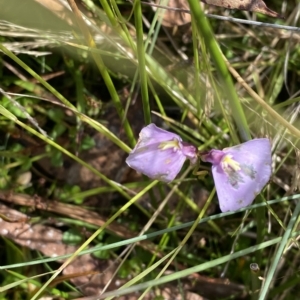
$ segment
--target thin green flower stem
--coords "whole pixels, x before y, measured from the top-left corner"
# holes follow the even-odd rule
[[[148,83],[153,96],[156,102],[156,104],[160,113],[162,116],[166,116],[166,115],[163,104],[162,104],[158,95],[151,81],[150,79]],[[150,112],[154,113],[153,111]]]
[[[73,77],[76,89],[76,98],[77,110],[81,113],[85,113],[86,111],[86,103],[83,91],[84,91],[84,86],[81,69],[76,67],[73,59],[71,59],[65,58],[64,61],[66,65],[69,69],[71,76]],[[77,124],[76,128],[77,132],[80,132],[80,129],[82,125],[82,121],[80,117],[78,115],[77,117]]]
[[[159,9],[155,13],[154,17],[148,32],[147,37],[144,48],[145,52],[149,55],[151,55],[155,46],[155,42],[157,39],[161,25],[159,22],[154,31],[154,28],[158,18]],[[139,75],[138,69],[137,69],[134,76],[130,90],[130,97],[128,98],[126,107],[125,112],[127,112],[130,104],[131,103],[131,99],[138,77],[138,73]],[[164,111],[162,107],[161,103],[153,86],[151,83],[151,79],[150,81],[147,77],[149,87],[152,92],[153,96],[154,97],[161,112],[163,113]],[[149,106],[149,101],[145,104]],[[148,48],[150,44],[150,48],[148,50]],[[150,118],[151,120],[151,116],[150,114]],[[144,113],[145,115],[145,110]]]
[[[115,0],[111,0],[109,1],[112,7],[112,8],[108,5],[108,1],[106,0],[99,0],[101,4],[111,23],[122,39],[127,45],[129,47],[135,52],[136,52],[136,45],[128,29],[126,24],[127,22],[128,21],[123,18],[123,16],[118,7],[118,5]]]
[[[155,25],[158,18],[158,9],[155,13],[154,17],[148,32],[147,39],[146,39],[144,48],[148,55],[151,55],[155,46],[155,42],[157,39],[161,23],[158,23],[154,32],[154,29]],[[130,90],[130,95],[127,101],[125,112],[127,112],[130,104],[131,102],[132,95],[138,78],[138,73],[139,75],[138,69],[137,69],[134,76]],[[161,103],[154,88],[151,84],[151,79],[150,81],[148,77],[148,83],[149,87],[152,92],[153,96],[155,99],[159,107],[160,111],[164,112],[165,111],[161,109]],[[150,44],[150,48],[148,50],[148,48]],[[153,34],[153,38],[151,38],[152,36]],[[151,119],[151,114],[150,117]]]
[[[252,288],[251,299],[253,300],[257,300],[258,292],[260,288],[261,284],[261,280],[259,280],[259,274],[260,272],[259,268],[259,264],[254,265],[254,267],[251,267],[251,263],[250,265],[251,283],[251,290]]]
[[[194,59],[194,63],[195,69],[194,67],[195,85],[195,97],[197,104],[197,116],[200,120],[201,116],[201,99],[200,84],[197,84],[200,82],[200,78],[199,73],[200,75],[199,60],[199,56],[198,37],[196,25],[196,24],[193,18],[191,23],[192,27],[192,35],[193,49]]]
[[[161,25],[161,17],[158,23],[158,21],[157,21],[161,12],[161,10],[159,9],[157,9],[154,16],[149,29],[147,39],[145,43],[145,48],[148,55],[152,55],[158,36],[160,32]],[[163,1],[166,2],[166,0]],[[149,50],[148,48],[149,45]],[[154,29],[155,27],[155,31]]]
[[[67,259],[50,278],[37,292],[31,299],[32,300],[38,299],[38,298],[41,294],[52,281],[76,258],[82,250],[83,250],[110,224],[119,216],[125,211],[134,203],[138,200],[157,184],[159,182],[156,180],[152,182],[145,188],[134,197],[130,200],[122,207],[102,226],[89,237],[72,255],[72,256]]]
[[[131,36],[126,25],[126,21],[119,10],[117,3],[114,0],[110,1],[112,8],[110,6],[106,0],[99,0],[103,8],[113,27],[117,32],[122,39],[126,44],[131,49],[136,52],[136,45]],[[138,71],[137,69],[133,78],[130,90],[130,95],[127,101],[127,102],[125,110],[125,115],[127,114],[129,106],[130,105],[132,96],[135,89],[136,84],[138,77]],[[134,63],[137,64],[136,60]],[[131,16],[132,12],[130,15]]]
[[[143,241],[149,239],[151,239],[166,233],[170,233],[174,231],[181,230],[189,227],[193,225],[193,221],[178,225],[151,233],[147,233],[141,236],[128,239],[124,240],[114,243],[102,246],[98,246],[82,251],[79,255],[89,254],[98,251],[110,250],[116,248],[129,245],[130,244]],[[51,258],[46,258],[42,260],[26,261],[28,262],[0,266],[0,270],[16,268],[40,264],[45,262],[49,262],[66,259],[73,254],[67,254]],[[258,203],[260,204],[255,204],[235,212],[230,212],[222,213],[204,218],[200,220],[199,224],[204,224],[210,220],[214,220],[227,217],[235,214],[240,212],[259,207],[266,206],[266,203]],[[271,205],[283,202],[284,201],[292,201],[300,199],[300,194],[291,196],[269,201],[268,200],[267,205]],[[0,196],[2,196],[1,191]]]
[[[109,4],[110,2],[113,5],[111,2],[112,1],[103,0],[99,0],[100,3],[108,18],[111,23],[112,27],[113,26],[118,32],[120,28],[120,25],[118,21],[117,22],[118,18],[115,17],[115,15],[112,10]]]
[[[242,140],[245,141],[251,139],[250,131],[247,122],[242,106],[238,97],[232,80],[229,72],[225,63],[220,49],[215,39],[209,24],[201,8],[198,0],[188,0],[192,14],[192,16],[195,21],[199,34],[199,35],[203,37],[207,48],[214,62],[220,78],[222,87],[228,100],[232,113],[233,118],[235,121]]]
[[[204,206],[199,213],[197,218],[194,222],[192,226],[184,238],[180,243],[173,255],[172,255],[170,259],[162,269],[156,277],[156,279],[160,278],[164,273],[175,258],[184,246],[192,234],[195,230],[198,225],[198,224],[203,217],[207,210],[212,200],[215,193],[215,188],[212,193],[210,195],[207,201]],[[144,297],[146,293],[148,293],[151,288],[152,287],[148,287],[144,292],[139,298],[138,300],[140,300]]]
[[[270,285],[273,278],[278,265],[281,258],[284,250],[287,244],[288,240],[291,236],[295,223],[296,223],[300,213],[300,201],[298,201],[294,211],[288,225],[284,234],[282,238],[279,246],[275,255],[274,254],[274,259],[265,278],[263,286],[260,292],[258,300],[262,300],[266,299],[267,295],[267,294],[270,290]]]
[[[120,119],[124,120],[123,127],[128,138],[131,146],[135,146],[135,140],[133,132],[129,123],[124,113],[120,99],[107,69],[103,61],[101,56],[92,51],[91,50],[91,54],[99,70],[107,88],[109,92]],[[82,17],[82,15],[77,6],[74,0],[67,0],[70,6],[76,17],[77,22],[82,33],[83,34],[87,44],[90,48],[97,49],[96,44],[87,26]]]
[[[157,250],[158,249],[165,249],[170,239],[170,235],[166,233],[161,237],[161,238],[159,242]],[[154,262],[157,257],[157,253],[155,252],[152,257],[146,269],[147,270],[149,270],[154,263]],[[167,226],[167,228],[170,228],[174,223],[176,219],[176,214],[173,214]],[[140,296],[138,300],[143,299],[143,298],[148,292],[150,288],[146,290],[145,291],[141,296]],[[173,251],[173,254],[178,250],[174,249],[171,253],[168,253],[168,255],[171,254],[170,257],[172,254]],[[182,206],[182,203],[180,206],[180,203],[178,207]],[[126,286],[130,286],[131,285],[126,285]],[[177,207],[176,210],[177,212]],[[157,267],[159,266],[158,264]],[[125,287],[125,285],[123,286]]]
[[[136,51],[136,47],[134,42],[132,40],[130,34],[126,31],[127,33],[127,37],[121,29],[119,23],[117,22],[115,17],[110,7],[107,2],[108,1],[100,0],[102,6],[112,24],[117,31],[125,42],[126,42],[128,46],[130,46],[133,51]],[[119,19],[123,18],[122,17],[121,14],[118,9],[118,7],[115,2],[115,1],[110,2],[112,3],[114,10],[116,13]],[[148,83],[154,94],[154,89],[152,85],[150,79]],[[151,60],[149,56],[150,62],[147,63],[151,68],[154,61]],[[145,61],[145,73],[146,71],[146,60],[147,62],[144,52],[143,54]],[[154,67],[155,70],[160,70],[155,62]],[[127,30],[126,26],[122,26],[124,24],[120,24],[125,32],[126,29]],[[160,102],[157,96],[156,100],[159,104]],[[149,112],[150,120],[151,120],[150,110],[150,106],[149,108]],[[157,78],[160,76],[153,76],[153,74],[152,73],[152,77]],[[146,104],[147,107],[149,104],[149,100]],[[159,110],[163,113],[162,109]],[[148,94],[147,92],[147,96],[148,98]],[[145,116],[145,112],[144,110],[144,114]],[[156,92],[155,95],[157,95]],[[144,107],[144,102],[143,105]]]
[[[266,218],[266,207],[260,207],[256,209],[255,209],[254,213],[257,227],[256,230],[256,243],[258,244],[264,241],[265,237],[267,233]],[[259,265],[261,265],[262,259],[262,253],[261,251],[257,251],[256,254],[256,263]],[[258,198],[257,196],[258,201],[256,202],[260,203],[263,203],[264,201],[263,197],[260,194]]]
[[[136,0],[134,4],[134,14],[135,24],[137,39],[137,49],[138,67],[140,76],[141,88],[141,93],[143,106],[144,120],[146,125],[151,123],[151,119],[149,99],[148,93],[147,74],[146,67],[145,52],[143,38],[143,31],[142,16],[141,5],[140,0]]]
[[[80,113],[85,113],[86,101],[85,101],[83,92],[84,90],[84,85],[81,71],[77,66],[76,68],[75,63],[73,59],[68,58],[64,58],[64,62],[67,67],[69,70],[69,72],[73,79],[75,84],[76,89],[77,109]]]
[[[161,21],[157,22],[160,13],[160,9],[156,10],[156,11],[151,24],[146,42],[145,43],[145,49],[147,53],[147,55],[151,56],[155,47],[155,44],[157,40],[160,31],[161,25]],[[166,115],[164,108],[156,91],[150,79],[148,77],[148,84],[150,89],[152,93],[152,95],[156,102],[158,108],[162,115]],[[154,29],[155,26],[155,31]],[[148,48],[149,45],[149,50]]]
[[[271,240],[265,242],[231,254],[223,256],[214,260],[206,262],[197,266],[185,269],[169,275],[156,279],[133,286],[122,290],[114,291],[109,292],[102,295],[96,299],[103,299],[107,297],[115,296],[120,296],[135,292],[144,289],[149,288],[163,284],[183,278],[188,276],[194,273],[201,272],[208,269],[218,266],[228,261],[233,260],[245,256],[254,252],[274,245],[282,240],[282,237],[278,237]],[[300,231],[293,233],[293,237],[299,235]],[[96,298],[88,297],[83,300],[91,300]]]

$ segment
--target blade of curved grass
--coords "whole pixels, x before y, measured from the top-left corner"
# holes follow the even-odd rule
[[[256,209],[255,208],[255,213],[254,213],[257,227],[256,230],[256,243],[260,243],[263,242],[265,237],[267,233],[266,220],[266,207],[263,206]],[[263,259],[261,251],[257,251],[256,254],[256,263],[259,265],[261,265],[262,259]],[[258,199],[259,203],[263,203],[264,201],[263,197],[259,195]]]
[[[99,54],[109,57],[120,59],[128,59],[128,56],[122,54],[117,52],[111,52],[101,49],[95,48],[91,48],[88,46],[73,42],[67,41],[61,41],[61,44],[65,44],[84,51],[89,52],[94,52],[95,54]]]
[[[73,200],[76,198],[86,198],[97,194],[110,193],[115,191],[113,187],[106,186],[104,187],[100,187],[94,188],[84,191],[77,192],[71,195],[68,199]],[[150,181],[140,182],[138,183],[140,184],[134,183],[127,183],[123,184],[124,190],[125,188],[128,193],[132,193],[131,189],[134,189],[140,187],[140,188],[143,187],[147,186],[151,181],[149,180]],[[1,150],[0,153],[1,155]]]
[[[43,135],[22,122],[18,120],[15,116],[10,113],[8,115],[7,111],[8,112],[4,107],[0,106],[0,113],[7,117],[23,128],[35,135],[48,144],[54,147],[65,154],[73,159],[77,162],[84,166],[104,181],[111,186],[122,195],[126,198],[130,200],[130,196],[125,192],[125,189],[123,189],[121,184],[109,179],[90,165],[85,162],[78,157],[74,155],[70,152],[62,147],[58,144]]]
[[[166,233],[164,234],[163,234],[158,244],[157,245],[158,250],[161,249],[166,249],[166,247],[170,239],[171,235],[170,235]],[[169,228],[173,226],[176,220],[177,214],[180,210],[179,210],[182,206],[182,201],[179,201],[175,210],[175,212],[170,218],[166,228]],[[153,265],[155,260],[156,260],[158,251],[157,251],[153,253],[151,259],[148,263],[147,265],[147,269],[151,267]],[[174,250],[175,252],[175,249]]]
[[[273,109],[278,109],[283,107],[292,105],[292,104],[300,101],[300,97],[295,97],[297,98],[292,98],[280,103],[273,106]]]
[[[183,200],[188,207],[190,207],[190,209],[196,213],[200,214],[201,212],[200,208],[198,207],[196,203],[185,194],[178,189],[177,188],[176,192],[180,198],[180,199],[184,199]],[[220,227],[212,220],[208,220],[207,222],[215,232],[221,236],[224,236],[224,233]],[[211,194],[215,195],[215,189],[214,189]],[[199,225],[201,222],[202,221],[199,221]],[[210,197],[209,198],[210,200]]]
[[[192,234],[193,233],[206,212],[212,200],[215,193],[215,188],[212,193],[210,195],[204,206],[199,213],[197,219],[196,219],[184,238],[183,239],[178,246],[168,262],[165,265],[156,277],[156,279],[161,278],[161,277],[165,272],[174,259],[184,246]],[[138,300],[142,300],[146,293],[148,293],[151,288],[149,286],[139,298]]]
[[[276,65],[273,71],[272,72],[272,77],[270,81],[269,86],[266,92],[266,96],[262,98],[268,99],[268,103],[273,106],[276,101],[277,100],[279,95],[283,88],[284,83],[285,81],[284,76],[282,71],[284,62],[282,58],[280,56],[280,58],[276,60]],[[258,78],[258,81],[260,81],[260,78]]]
[[[292,31],[300,32],[300,27],[284,25],[271,23],[261,22],[250,20],[244,19],[234,18],[230,16],[225,16],[210,14],[205,14],[206,17],[225,21],[238,23],[251,25],[261,27],[267,27]],[[183,12],[186,13],[190,14],[191,12],[190,10],[174,8],[174,7],[167,6],[151,3],[146,2],[142,2],[143,4],[151,6],[170,10]],[[132,2],[131,0],[128,1]]]
[[[98,246],[82,251],[78,255],[90,254],[96,251],[104,250],[108,250],[116,248],[149,239],[168,233],[190,227],[195,223],[193,221],[178,225],[151,233],[148,233],[141,236],[128,239],[107,245],[102,246]],[[255,204],[245,208],[243,208],[235,212],[230,212],[222,213],[204,218],[200,220],[199,224],[205,223],[209,221],[227,217],[228,216],[250,209],[254,209],[268,205],[273,205],[285,201],[289,201],[296,200],[300,199],[300,194],[269,201],[267,203],[263,203]],[[20,263],[8,265],[0,266],[0,270],[9,269],[39,264],[46,262],[48,262],[65,259],[71,256],[71,253],[66,255],[58,256],[54,258],[46,258],[42,260],[30,261],[24,263]]]
[[[80,69],[75,66],[74,60],[66,57],[64,57],[64,62],[69,71],[70,76],[72,76],[74,82],[76,94],[77,104],[77,108],[78,112],[85,113],[86,111],[86,102],[85,100],[83,90],[84,92],[84,85],[83,81],[82,72]],[[79,122],[77,126],[81,126]]]
[[[234,237],[234,239],[232,243],[231,244],[231,249],[229,253],[234,253],[235,250],[238,244],[241,234],[248,231],[250,229],[254,227],[254,221],[250,221],[246,226],[245,223],[245,222],[248,217],[250,213],[250,211],[246,211],[238,227],[235,231],[230,233],[231,237]],[[228,261],[225,265],[220,275],[221,278],[224,278],[226,275],[228,271],[230,264],[231,261]]]
[[[188,106],[191,110],[195,112],[196,110],[194,105],[190,105],[189,103],[196,103],[194,99],[181,85],[180,89],[174,79],[149,55],[145,55],[145,64],[148,68],[146,70],[153,79],[166,90],[177,104],[184,109]],[[121,28],[125,27],[122,21],[123,19],[114,0],[111,3],[117,16],[117,18],[115,16],[107,1],[100,0],[101,4],[109,19],[114,28],[126,44],[136,53],[136,47],[130,36],[125,29],[122,32]],[[115,43],[116,48],[123,52],[132,62],[132,59],[135,64],[139,64],[132,56],[130,51],[130,55],[126,52],[124,53],[125,48],[118,43]],[[203,122],[208,124],[207,126],[213,129],[214,127],[210,120],[206,120]],[[118,19],[122,20],[120,24],[115,20]]]
[[[105,228],[110,224],[120,215],[129,208],[132,204],[138,200],[146,193],[155,186],[158,182],[157,180],[156,180],[151,183],[134,197],[130,200],[122,207],[110,218],[108,219],[106,223],[102,226],[87,239],[62,265],[55,272],[50,278],[39,290],[34,296],[31,300],[33,300],[37,299],[40,295],[53,280],[62,272],[64,268],[70,264],[79,254],[79,253],[87,247]]]
[[[158,8],[155,12],[155,13],[152,20],[151,25],[148,32],[147,37],[145,44],[145,48],[148,55],[152,55],[160,30],[162,24],[161,23],[163,17],[162,14],[163,12],[159,9]],[[166,1],[168,0],[163,0],[164,3],[168,2]],[[149,49],[148,50],[149,43],[150,45]],[[154,29],[155,27],[155,31]],[[150,43],[151,41],[151,45]]]
[[[125,23],[126,23],[118,7],[117,3],[113,0],[109,2],[105,0],[99,0],[103,9],[111,24],[126,44],[135,52],[136,52],[136,46],[134,41]],[[110,6],[111,3],[112,9]]]
[[[165,115],[159,113],[155,111],[152,111],[152,113],[163,119],[166,122],[168,122],[171,128],[175,128],[176,133],[179,127],[180,130],[181,128],[179,136],[183,137],[187,138],[185,139],[193,140],[193,138],[200,140],[201,142],[205,142],[206,140],[205,138],[201,136],[198,132],[192,129],[188,126]],[[190,135],[191,136],[187,136],[186,133],[187,131]],[[194,144],[196,144],[196,143],[194,139]],[[176,126],[171,126],[174,124]]]
[[[35,72],[26,64],[15,55],[2,44],[0,42],[0,48],[3,52],[20,66],[26,71],[39,82],[47,89],[57,98],[68,107],[72,108],[76,110],[75,106],[74,106],[62,95],[47,82]]]
[[[19,157],[19,153],[11,153],[11,152],[7,155],[1,151],[0,152],[1,157],[2,155],[8,157],[11,155],[19,158],[20,159],[12,163],[7,164],[2,168],[7,170],[9,169],[24,165],[24,161],[29,161],[32,163],[36,161],[38,161],[49,156],[48,155],[47,153],[40,154],[30,158],[28,158],[28,155],[20,156]],[[1,115],[1,111],[0,113]]]
[[[291,237],[293,228],[294,228],[295,223],[296,223],[300,213],[300,202],[299,200],[292,215],[289,222],[285,232],[282,238],[281,239],[280,244],[274,257],[273,261],[265,278],[264,283],[260,292],[258,300],[265,300],[269,291],[270,284],[274,276],[277,267],[284,250],[287,244],[289,238]]]
[[[220,78],[224,91],[229,103],[230,107],[232,111],[233,118],[235,121],[242,140],[245,141],[251,139],[250,131],[247,122],[242,106],[238,97],[232,80],[229,72],[225,63],[220,49],[215,39],[209,24],[200,6],[199,1],[195,0],[188,0],[192,14],[192,16],[195,21],[199,34],[204,38],[206,46],[214,62]]]
[[[24,278],[25,276],[22,275],[23,279],[19,280],[9,284],[0,287],[0,292],[3,292],[18,286],[24,283],[28,282],[32,282],[36,285],[37,282],[33,281],[33,279],[49,275],[53,273],[54,273],[54,271],[50,271],[52,272],[49,272],[32,276],[33,277]],[[10,271],[6,271],[17,277],[21,276],[20,274]]]
[[[183,85],[179,85],[173,77],[165,71],[163,67],[153,59],[150,55],[146,54],[145,57],[147,69],[146,70],[150,77],[155,81],[168,93],[175,103],[183,109],[189,108],[193,114],[197,114],[196,102],[192,95],[185,89]],[[120,25],[115,21],[113,12],[106,1],[100,0],[101,3],[110,21],[114,28],[120,36],[135,53],[136,51],[136,47],[130,36],[127,38],[126,34],[119,28],[121,26],[123,29],[123,24],[121,21]],[[137,65],[138,63],[131,51],[130,51],[118,42],[114,42],[114,40],[106,37],[120,52],[132,62]],[[209,119],[203,121],[206,127],[210,129],[211,133],[217,133],[215,126]],[[115,11],[119,17],[119,13],[118,8],[114,6],[114,1],[110,2],[113,4]],[[149,85],[151,88],[151,82],[149,81]],[[104,34],[101,31],[100,34]],[[163,112],[162,108],[160,112]]]
[[[58,92],[47,82],[36,73],[28,66],[0,43],[0,49],[7,55],[24,69],[31,75],[47,89],[58,99],[63,102],[63,104],[57,103],[55,104],[60,105],[65,105],[65,107],[73,111],[77,115],[84,121],[92,127],[99,131],[115,143],[121,148],[130,153],[130,148],[125,144],[121,141],[104,126],[94,120],[79,112],[78,111],[75,106],[74,106],[65,98]]]
[[[16,120],[17,122],[17,117],[14,115],[4,107],[1,104],[0,107],[0,114],[1,114],[7,118],[15,122]]]
[[[211,66],[210,68],[211,63],[208,55],[205,55],[207,51],[206,50],[207,46],[206,48],[205,42],[203,38],[200,38],[200,43],[202,50],[203,64],[205,69],[207,73],[206,77],[209,85],[208,88],[214,90],[215,94],[215,96],[219,102],[220,108],[228,128],[227,130],[229,130],[231,138],[236,143],[240,142],[239,141],[237,134],[234,129],[234,125],[231,121],[231,117],[227,111],[223,102],[221,101],[223,100],[221,96],[220,89],[219,89],[213,74],[212,73]],[[192,18],[193,30],[193,31],[197,31],[197,28],[195,23]],[[195,88],[199,90],[200,85],[197,84]],[[205,99],[204,101],[210,101],[209,99]],[[196,62],[196,59],[195,55],[194,53],[194,58]],[[204,106],[208,105],[205,102]],[[196,78],[196,82],[198,82],[199,78],[198,81]]]
[[[300,282],[300,277],[296,275],[297,276],[292,277],[291,279],[280,285],[275,287],[271,290],[269,295],[269,299],[273,299],[278,298],[275,296],[279,295],[282,297],[278,299],[284,299],[282,296],[284,292],[285,291],[289,289],[294,288],[298,286],[299,286]]]
[[[132,285],[146,276],[151,272],[154,270],[162,263],[174,253],[176,249],[173,250],[147,269],[139,274],[135,277],[130,280],[126,283],[120,288],[117,290],[119,290],[123,289]],[[106,300],[110,300],[115,297],[114,296],[110,296],[112,297],[106,298]]]
[[[255,101],[260,104],[261,107],[269,113],[271,117],[272,117],[280,123],[293,134],[298,137],[300,137],[300,132],[296,127],[292,125],[281,116],[258,95],[242,78],[239,74],[231,65],[228,60],[224,57],[223,57],[227,65],[230,72],[236,79],[246,90],[249,94],[251,96],[252,96]]]
[[[128,46],[136,53],[136,45],[131,36],[126,25],[127,20],[124,19],[119,9],[117,4],[114,0],[110,1],[112,9],[109,4],[106,0],[100,0],[100,2],[106,15],[110,21],[113,27],[122,39],[126,44]],[[135,89],[136,83],[138,79],[138,72],[137,69],[133,78],[128,99],[125,108],[124,114],[126,117],[132,96]],[[126,55],[125,57],[135,61],[136,65],[138,65],[138,63],[135,59],[130,56]],[[96,8],[96,13],[99,15],[100,8]],[[116,47],[124,51],[123,46]],[[123,124],[124,119],[122,119]]]
[[[149,29],[145,43],[145,47],[144,48],[148,55],[151,55],[155,46],[155,42],[157,38],[159,31],[161,23],[158,23],[154,32],[154,28],[157,21],[159,11],[157,10],[154,15],[153,20]],[[138,77],[139,73],[137,69],[133,78],[132,83],[130,90],[130,95],[127,101],[127,106],[126,104],[125,112],[127,113],[133,92],[135,89],[136,84]],[[162,113],[164,113],[163,107],[155,91],[153,86],[149,80],[148,84],[156,101],[159,108]],[[119,19],[123,19],[117,5],[116,5],[115,1],[112,1],[113,6],[116,13]],[[147,106],[146,107],[147,110],[150,109],[149,105],[149,101],[147,100],[146,104],[143,103],[143,107]],[[144,109],[144,118],[146,122],[146,116],[149,113],[149,120],[151,120],[151,116],[149,111],[146,114]],[[142,70],[145,71],[147,78],[147,69],[145,68]],[[145,64],[145,59],[144,52],[143,53],[144,62]],[[140,66],[138,63],[138,68],[140,68]],[[153,38],[151,39],[152,35],[153,33]],[[150,47],[148,51],[148,49],[150,43]],[[144,98],[142,98],[142,101],[144,101]],[[151,45],[150,41],[152,41]],[[147,92],[147,96],[148,98],[148,94]]]
[[[141,0],[135,0],[134,5],[134,16],[136,32],[137,46],[137,50],[138,66],[140,78],[141,86],[141,91],[143,107],[144,119],[146,125],[151,123],[150,107],[149,102],[148,92],[147,77],[146,66],[143,36],[142,12],[141,9]]]
[[[163,104],[162,104],[158,95],[151,81],[148,82],[150,83],[148,83],[153,96],[156,102],[158,108],[161,114],[161,115],[166,116],[166,115]],[[152,111],[151,111],[152,113],[154,112]]]
[[[89,117],[85,115],[82,115],[83,119],[83,120],[87,120],[87,123],[92,127],[98,131],[100,132],[117,145],[126,152],[128,153],[132,150],[127,145],[110,131],[105,126]]]
[[[194,70],[195,88],[195,96],[197,104],[197,115],[200,120],[201,116],[201,110],[202,112],[200,99],[201,98],[200,85],[196,83],[200,82],[200,75],[199,77],[200,71],[199,52],[198,41],[199,35],[198,37],[196,25],[194,20],[193,18],[191,23],[192,27],[192,43],[193,47],[194,65],[195,66]],[[206,70],[209,72],[209,69]],[[206,63],[206,59],[204,59],[205,61]]]
[[[135,146],[135,140],[133,132],[129,123],[124,113],[120,99],[112,80],[106,67],[100,55],[95,55],[95,53],[91,52],[93,58],[101,75],[110,94],[113,103],[121,120],[123,120],[123,126],[128,139],[131,146]],[[82,15],[77,6],[74,0],[67,0],[76,17],[77,22],[81,31],[85,38],[86,42],[90,48],[97,48],[96,44],[87,26],[82,17]]]
[[[88,124],[93,128],[104,135],[106,137],[118,146],[123,150],[128,153],[131,151],[131,148],[121,140],[112,132],[108,130],[106,126],[103,125],[97,121],[82,113],[78,111],[59,102],[54,101],[47,99],[42,98],[31,95],[27,95],[14,93],[8,93],[6,94],[19,95],[17,96],[32,98],[47,101],[54,104],[55,105],[60,106],[71,111],[75,114],[79,115],[80,116],[82,121],[84,121]],[[11,114],[8,110],[9,114]]]
[[[100,296],[98,299],[103,299],[107,297],[125,295],[136,291],[163,284],[183,278],[195,273],[201,272],[208,269],[215,267],[227,262],[254,252],[269,247],[278,243],[282,240],[282,237],[278,237],[273,239],[237,252],[233,253],[211,261],[200,264],[200,265],[183,270],[177,272],[166,276],[143,283],[127,288],[123,290],[119,290],[106,293]],[[292,237],[299,235],[300,231],[293,233]],[[84,298],[87,300],[95,298]]]
[[[238,23],[261,27],[267,27],[271,28],[280,29],[299,32],[300,31],[300,27],[292,26],[277,24],[272,23],[260,22],[257,21],[244,19],[234,18],[230,16],[229,17],[217,15],[209,14],[204,15],[209,18],[211,18],[225,21]]]
[[[19,109],[28,121],[41,133],[45,136],[47,136],[47,133],[40,127],[38,123],[26,110],[14,97],[11,97],[11,95],[7,93],[2,89],[0,87],[0,93],[4,96],[10,101],[12,105]]]
[[[174,185],[171,190],[161,202],[156,210],[147,223],[143,228],[139,235],[140,236],[151,227],[151,226],[156,219],[159,214],[166,205],[168,202],[170,198],[178,188],[180,183],[187,175],[190,171],[190,168],[189,168],[180,176],[179,183]],[[145,272],[141,272],[144,274],[140,274],[132,279],[130,282],[128,282],[118,289],[126,288],[124,287],[129,286],[133,284],[144,277],[145,276],[150,272],[156,268],[152,266],[148,267],[150,268],[146,268]],[[137,243],[133,243],[126,254],[121,263],[114,274],[116,274],[117,271],[120,267],[125,261],[133,250]],[[161,263],[167,258],[165,257],[157,264],[154,264],[158,266]],[[101,292],[104,293],[104,290]],[[174,251],[173,249],[172,254]],[[171,255],[166,255],[169,256]]]

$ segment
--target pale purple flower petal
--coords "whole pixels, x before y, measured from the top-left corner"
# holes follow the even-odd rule
[[[202,156],[202,160],[213,163],[212,172],[220,205],[221,212],[234,211],[247,206],[251,205],[256,196],[258,195],[269,180],[271,175],[271,166],[272,162],[271,155],[271,145],[269,139],[255,139],[239,145],[221,150],[211,150],[209,153]]]
[[[157,127],[155,124],[150,124],[142,129],[137,144],[126,160],[126,162],[129,166],[137,171],[142,173],[153,179],[157,179],[162,181],[169,182],[173,180],[180,171],[187,157],[193,163],[195,163],[197,159],[197,149],[193,145],[183,142],[180,136]]]

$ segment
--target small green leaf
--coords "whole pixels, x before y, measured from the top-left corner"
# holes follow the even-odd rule
[[[93,256],[97,257],[95,258],[104,259],[108,259],[110,257],[110,253],[109,250],[101,250],[93,252]],[[100,247],[106,245],[102,243],[100,243],[96,245],[98,246],[96,247]]]
[[[55,125],[53,128],[51,135],[52,138],[55,139],[60,136],[66,131],[66,127],[64,123],[60,122],[56,124]]]
[[[82,237],[78,232],[78,231],[70,229],[69,231],[64,232],[62,240],[65,243],[71,245],[77,245],[81,243],[82,241]]]
[[[56,122],[61,122],[61,121],[64,117],[64,112],[60,109],[57,108],[53,108],[49,110],[48,113],[49,118]]]
[[[94,147],[95,147],[96,143],[95,145],[95,141],[92,137],[88,136],[85,136],[82,141],[81,145],[81,149],[84,150],[88,150]]]
[[[51,156],[51,162],[55,167],[59,167],[63,166],[63,160],[62,153],[59,151],[57,151],[53,150]]]

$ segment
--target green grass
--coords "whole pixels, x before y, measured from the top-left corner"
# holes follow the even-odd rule
[[[160,12],[138,2],[113,1],[83,1],[85,17],[81,16],[75,5],[69,19],[56,16],[33,2],[21,14],[16,7],[12,15],[4,11],[7,22],[0,21],[1,36],[0,165],[0,201],[1,235],[0,299],[39,299],[44,296],[78,299],[90,296],[94,299],[115,299],[119,296],[130,294],[140,299],[150,296],[159,300],[169,286],[175,294],[170,297],[188,299],[187,291],[210,299],[299,299],[298,217],[299,213],[299,159],[298,140],[300,136],[298,113],[299,89],[299,65],[298,34],[293,27],[279,27],[284,25],[297,27],[295,3],[287,3],[286,21],[273,19],[260,15],[255,16],[264,26],[206,18],[198,1],[189,0],[192,22],[174,32],[161,26]],[[174,182],[167,185],[129,172],[125,164],[126,157],[137,141],[139,130],[151,122],[175,132],[204,151],[214,148],[221,149],[257,137],[268,137],[272,140],[273,174],[269,184],[251,206],[236,212],[220,213],[211,175],[198,180],[187,165]],[[88,276],[96,278],[97,288],[87,295],[86,290],[92,279],[82,282]],[[244,20],[253,16],[242,12],[231,12],[232,16]],[[16,237],[22,228],[33,232],[23,240]],[[221,8],[205,6],[209,13],[225,14]],[[91,259],[78,265],[70,274],[66,270],[85,257]],[[267,4],[276,11],[280,11],[281,2]],[[250,271],[252,262],[258,264],[259,272]],[[99,263],[98,269],[89,268],[90,261]],[[71,251],[59,250],[58,244],[68,246]],[[209,165],[201,164],[201,170],[209,170]],[[267,23],[277,24],[277,28],[268,27]],[[23,42],[31,42],[32,49]],[[52,242],[49,231],[55,236]]]

